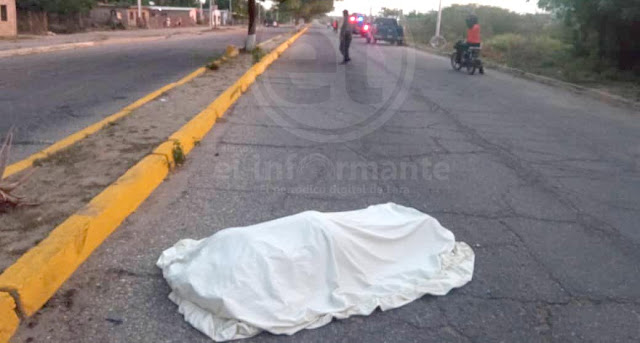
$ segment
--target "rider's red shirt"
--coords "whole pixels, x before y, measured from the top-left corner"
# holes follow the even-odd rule
[[[472,28],[468,29],[467,38],[467,43],[476,44],[480,44],[481,42],[481,36],[480,32],[481,32],[480,26],[479,24],[475,24]]]

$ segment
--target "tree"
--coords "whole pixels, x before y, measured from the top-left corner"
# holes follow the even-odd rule
[[[589,55],[594,49],[600,66],[606,61],[614,61],[619,69],[631,69],[635,67],[640,67],[640,44],[637,39],[640,29],[640,0],[538,0],[538,6],[547,10],[551,11],[564,20],[565,24],[574,31],[574,46],[578,54]]]
[[[379,13],[380,16],[385,17],[400,17],[402,14],[402,10],[400,9],[393,9],[385,7],[382,7],[382,8]]]
[[[286,9],[292,11],[296,20],[296,24],[301,17],[305,22],[309,22],[313,16],[330,12],[333,8],[333,0],[278,0],[278,4],[286,6]],[[245,49],[248,51],[255,49],[256,34],[255,36],[256,22],[255,18],[256,14],[256,0],[249,0],[248,5],[249,22],[248,35],[245,45]]]
[[[248,34],[247,38],[245,42],[245,50],[248,51],[255,49],[256,45],[256,25],[257,27],[256,17],[257,9],[256,0],[248,0],[247,8],[248,16]],[[259,1],[265,1],[261,0]]]
[[[293,17],[291,11],[289,11],[284,3],[279,3],[272,5],[271,9],[267,12],[269,12],[271,16],[270,16],[273,20],[277,20],[280,22],[289,22],[291,21]]]
[[[248,34],[245,46],[246,51],[250,51],[254,49],[256,45],[256,0],[249,0],[248,5],[248,14],[249,18],[248,29]]]
[[[302,19],[306,22],[310,21],[312,17],[319,15],[324,14],[333,10],[333,0],[280,0],[280,7],[283,11],[291,13],[297,25],[300,19]]]
[[[42,11],[58,13],[76,13],[90,10],[94,6],[97,1],[95,0],[17,0],[16,4],[19,9],[38,11]]]

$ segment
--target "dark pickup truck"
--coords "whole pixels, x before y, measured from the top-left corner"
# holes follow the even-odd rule
[[[396,19],[392,18],[377,18],[373,23],[373,27],[369,30],[370,32],[368,36],[366,37],[367,43],[374,43],[374,44],[378,41],[386,41],[392,44],[396,43],[401,46],[404,42],[404,32],[402,27],[398,23]]]

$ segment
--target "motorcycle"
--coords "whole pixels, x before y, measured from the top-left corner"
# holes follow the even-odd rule
[[[460,58],[458,56],[463,49],[462,46],[464,44],[462,41],[458,41],[455,46],[456,51],[451,54],[451,64],[454,70],[461,70],[464,66],[466,69],[468,74],[473,75],[477,69],[480,74],[484,74],[484,69],[482,61],[480,58],[481,47],[468,47],[462,54]]]

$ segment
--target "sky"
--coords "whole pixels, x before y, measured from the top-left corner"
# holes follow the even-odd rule
[[[345,8],[351,12],[357,12],[369,14],[370,9],[375,16],[382,7],[395,8],[402,8],[406,14],[416,9],[419,12],[425,12],[438,9],[439,0],[346,0],[342,1],[334,1],[335,11],[329,15],[340,15]],[[463,4],[474,3],[484,5],[488,5],[505,8],[520,13],[529,13],[542,12],[537,7],[537,0],[531,0],[528,2],[525,0],[442,0],[442,6],[445,7],[455,4]]]

